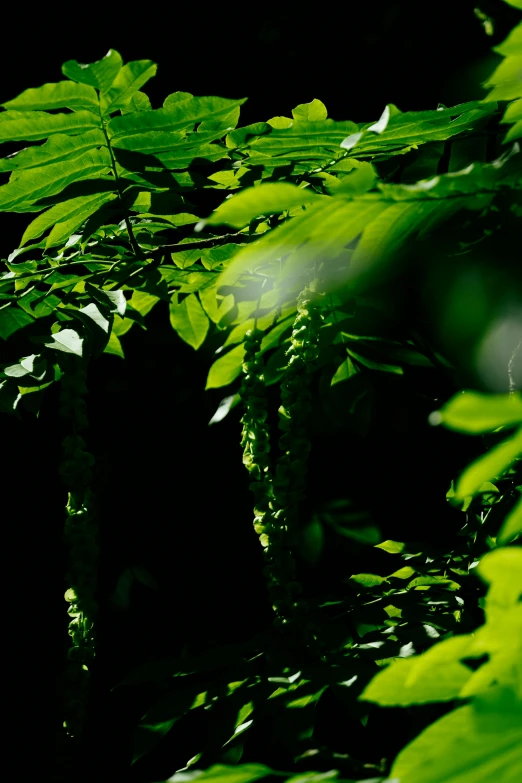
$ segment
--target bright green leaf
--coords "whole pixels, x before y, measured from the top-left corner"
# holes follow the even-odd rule
[[[0,124],[0,143],[11,141],[36,141],[58,133],[74,135],[79,134],[94,128],[98,128],[100,123],[96,115],[89,111],[80,111],[64,114],[48,114],[44,112],[36,111],[21,112],[5,113]]]
[[[14,171],[47,165],[71,158],[77,158],[83,153],[105,145],[105,138],[101,129],[94,129],[80,135],[70,136],[62,134],[53,135],[44,144],[31,146],[0,160],[0,171]]]
[[[190,294],[179,303],[173,300],[170,305],[170,322],[172,326],[182,339],[195,349],[198,349],[204,341],[208,331],[209,325],[209,319],[195,294]]]
[[[240,375],[245,349],[243,344],[239,344],[222,356],[221,356],[211,365],[206,382],[206,389],[223,387],[231,383]]]
[[[110,155],[106,148],[85,153],[77,158],[46,166],[28,169],[20,172],[15,179],[0,187],[0,211],[17,211],[38,199],[55,195],[63,190],[67,185],[80,180],[90,179],[99,175],[107,173],[110,169]]]
[[[455,491],[457,499],[463,499],[467,496],[477,493],[484,482],[491,481],[500,477],[510,468],[516,458],[522,455],[522,427],[514,435],[492,448],[485,454],[473,462],[466,468],[458,479]]]
[[[503,545],[508,543],[518,536],[522,535],[522,495],[518,500],[513,508],[506,517],[497,537],[497,544]]]
[[[403,552],[406,548],[406,544],[390,540],[386,540],[380,544],[376,545],[376,548],[380,548],[389,553],[395,554]]]
[[[116,355],[122,358],[125,358],[124,352],[120,341],[118,336],[113,332],[111,332],[108,342],[104,349],[104,353]]]
[[[384,706],[404,706],[432,702],[441,702],[455,699],[458,695],[460,690],[470,677],[471,671],[458,661],[448,661],[437,667],[433,666],[429,669],[423,665],[422,656],[413,656],[406,658],[399,658],[377,674],[366,687],[361,696],[362,700],[374,702]],[[423,678],[416,676],[419,667],[422,667]]]
[[[80,108],[98,108],[98,100],[95,90],[89,86],[68,81],[63,81],[56,83],[48,83],[36,88],[27,89],[15,98],[2,104],[5,109],[9,110],[13,109],[25,111],[46,110],[46,111],[61,108],[67,108],[76,110]]]
[[[497,781],[504,783],[518,783],[522,778],[522,711],[518,708],[506,709],[500,699],[497,708],[482,709],[477,705],[467,705],[457,709],[433,723],[399,753],[392,767],[391,776],[403,783],[491,783]]]
[[[478,434],[490,432],[502,426],[513,426],[522,421],[522,395],[517,393],[512,395],[504,394],[488,394],[472,391],[464,391],[456,395],[439,410],[430,415],[430,423],[435,425],[441,423],[450,429],[471,434]]]
[[[157,70],[157,65],[149,60],[139,60],[130,62],[121,68],[112,83],[110,88],[104,92],[101,103],[102,110],[104,114],[108,114],[118,109],[124,108],[130,100],[148,80],[154,76]]]
[[[325,106],[319,99],[313,99],[310,103],[298,105],[295,109],[292,110],[292,115],[295,120],[318,121],[326,120],[327,116],[327,111]]]
[[[90,85],[103,92],[109,88],[113,82],[122,66],[122,59],[117,51],[110,49],[106,55],[99,61],[89,64],[81,64],[74,60],[67,61],[62,67],[62,73],[70,79],[80,83]]]
[[[260,215],[278,213],[291,208],[312,203],[321,199],[319,195],[308,189],[303,189],[289,183],[279,182],[263,184],[257,187],[245,189],[230,199],[225,200],[212,214],[205,222],[212,225],[217,224],[227,224],[237,228],[241,228],[249,223],[254,218]]]

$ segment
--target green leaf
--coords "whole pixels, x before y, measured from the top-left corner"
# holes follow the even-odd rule
[[[404,371],[402,367],[395,365],[391,365],[381,362],[371,360],[347,348],[347,352],[353,359],[369,369],[394,373],[403,375]]]
[[[139,60],[130,62],[121,68],[112,83],[110,89],[104,92],[101,102],[101,107],[104,114],[108,114],[118,109],[125,108],[131,99],[149,79],[155,75],[157,70],[157,65],[149,60]]]
[[[504,394],[487,394],[471,391],[464,391],[452,397],[440,410],[430,414],[430,423],[436,425],[441,423],[448,428],[454,430],[471,434],[480,434],[490,432],[502,426],[514,426],[522,421],[522,395],[518,393],[512,395]]]
[[[82,357],[83,338],[73,329],[62,329],[62,330],[52,335],[52,341],[43,343],[48,347],[67,353],[71,353]]]
[[[48,141],[41,145],[29,147],[0,160],[0,171],[15,171],[55,163],[70,158],[78,157],[83,153],[101,146],[106,146],[105,137],[100,129],[95,129],[76,136],[69,136],[62,134],[57,134],[51,137]]]
[[[254,218],[260,215],[278,213],[294,207],[308,204],[321,200],[321,196],[308,189],[303,189],[289,183],[279,182],[277,183],[268,183],[255,187],[245,189],[233,197],[224,201],[203,224],[207,223],[212,225],[225,223],[236,228],[241,228],[246,225]]]
[[[155,304],[159,301],[159,297],[140,290],[135,290],[129,302],[132,308],[137,311],[143,316],[147,315]]]
[[[301,104],[292,110],[292,115],[295,120],[318,121],[326,120],[327,116],[327,111],[325,106],[319,99],[315,99],[306,104]]]
[[[119,53],[111,48],[106,55],[99,61],[89,64],[81,64],[74,60],[68,61],[62,65],[62,73],[70,79],[80,83],[89,85],[103,92],[109,88],[113,82],[122,66],[123,61]]]
[[[121,109],[122,113],[130,113],[140,111],[152,110],[152,106],[148,97],[145,93],[138,91],[131,96],[122,106]]]
[[[504,545],[508,543],[518,536],[522,535],[522,495],[518,500],[513,508],[506,517],[497,537],[497,545]]]
[[[0,307],[0,337],[5,340],[12,334],[30,323],[32,323],[34,319],[30,314],[18,307],[8,304]]]
[[[98,306],[94,303],[91,303],[86,306],[79,309],[78,312],[81,313],[91,319],[100,329],[108,334],[110,329],[110,321],[103,315]]]
[[[456,498],[461,500],[470,495],[476,494],[484,482],[493,480],[502,476],[510,467],[516,458],[522,454],[522,427],[514,435],[491,449],[487,453],[476,460],[464,470],[457,482],[455,493]]]
[[[166,97],[163,103],[163,108],[170,108],[183,101],[194,98],[193,94],[186,92],[180,91],[176,91]]]
[[[170,305],[170,322],[172,326],[182,339],[197,350],[203,343],[207,334],[209,326],[209,319],[202,307],[196,294],[189,294],[178,304],[176,294]]]
[[[358,373],[358,371],[349,357],[347,356],[345,360],[342,363],[337,369],[331,381],[332,386],[340,382],[348,379]]]
[[[448,660],[438,666],[432,665],[428,666],[428,660],[424,661],[422,656],[413,656],[408,658],[398,658],[375,676],[366,687],[360,697],[363,700],[377,703],[382,706],[405,706],[424,703],[449,701],[457,698],[462,687],[469,679],[472,671],[458,661]]]
[[[98,106],[98,100],[95,90],[89,86],[68,81],[63,81],[56,83],[48,83],[36,88],[27,89],[15,98],[2,104],[4,108],[24,111],[45,110],[51,110],[61,108],[78,109],[91,107],[97,110]]]
[[[358,584],[362,586],[367,588],[371,588],[379,585],[386,581],[386,579],[380,576],[373,574],[356,574],[349,577],[349,579]]]
[[[104,353],[112,354],[125,358],[124,352],[120,341],[118,336],[113,332],[111,332],[108,342],[104,349]]]
[[[376,548],[380,548],[389,553],[395,554],[403,552],[406,547],[406,543],[398,542],[390,540],[386,540],[380,544],[376,545]]]
[[[55,224],[47,239],[45,246],[47,248],[54,247],[63,243],[90,217],[98,211],[101,206],[116,198],[116,194],[107,193],[109,194],[98,194],[98,198],[89,200],[89,203],[84,205],[83,209],[78,209],[74,215],[70,216],[67,220],[63,220]]]
[[[21,171],[15,179],[0,187],[0,211],[18,211],[32,202],[61,192],[67,185],[80,180],[90,179],[110,171],[110,157],[108,148],[85,153],[77,158],[46,166]]]
[[[495,780],[504,783],[517,783],[522,777],[522,711],[519,705],[514,707],[499,699],[496,705],[473,704],[461,707],[433,723],[399,753],[392,767],[391,776],[403,783],[472,783],[490,783]]]
[[[362,236],[350,259],[349,270],[346,277],[353,283],[375,279],[390,262],[401,245],[414,233],[420,228],[426,219],[438,211],[438,205],[431,203],[402,202],[393,204],[376,216],[365,228]]]
[[[0,130],[0,143],[11,141],[34,141],[45,138],[53,134],[61,133],[73,135],[82,133],[93,128],[99,128],[99,119],[92,112],[85,110],[64,114],[49,114],[37,111],[17,112],[12,113],[8,111],[1,115]]]
[[[504,2],[520,10],[522,10],[522,0],[504,0]]]
[[[371,189],[374,185],[376,181],[376,173],[374,168],[370,163],[362,161],[353,161],[354,167],[350,173],[345,177],[332,189],[332,193],[339,195],[347,195],[353,197],[361,195]]]
[[[26,229],[22,237],[21,246],[43,234],[48,228],[54,227],[46,243],[46,247],[50,247],[54,244],[59,244],[61,240],[55,241],[63,231],[64,226],[72,226],[71,231],[65,231],[65,239],[92,214],[103,204],[115,198],[115,194],[103,193],[90,196],[82,196],[62,202],[47,210],[32,221]]]
[[[112,118],[107,125],[111,136],[124,136],[151,131],[178,131],[193,127],[196,123],[204,120],[217,119],[226,114],[234,107],[242,105],[246,99],[233,100],[215,97],[190,98],[189,99],[176,103],[172,107],[142,112],[135,114]]]
[[[236,766],[227,766],[219,764],[215,764],[204,771],[199,770],[196,772],[198,783],[231,783],[249,783],[273,774],[273,772],[270,768],[260,764],[254,764],[250,763]],[[169,783],[187,783],[187,772],[179,772],[169,778]]]
[[[212,417],[209,422],[209,426],[213,424],[217,423],[225,418],[228,414],[240,401],[240,397],[237,393],[226,397],[221,400],[216,411]]]
[[[206,383],[206,389],[222,387],[232,383],[240,374],[245,351],[244,344],[239,344],[222,356],[219,357],[210,367]]]

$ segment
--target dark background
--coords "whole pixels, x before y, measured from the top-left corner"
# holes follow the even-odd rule
[[[145,88],[156,108],[171,91],[184,90],[200,95],[250,98],[242,108],[241,125],[290,112],[295,105],[320,97],[333,118],[364,122],[377,119],[388,101],[404,110],[433,108],[482,97],[480,85],[499,59],[489,51],[515,24],[520,15],[499,0],[479,3],[495,20],[495,34],[489,38],[472,12],[476,2],[446,0],[435,4],[408,2],[316,4],[130,4],[11,6],[3,11],[0,100],[10,100],[26,88],[61,79],[60,63],[72,58],[88,63],[100,58],[113,46],[127,60],[149,58],[160,64],[157,77]],[[206,373],[212,358],[209,350],[196,354],[166,327],[167,315],[159,305],[151,315],[147,333],[136,327],[125,340],[126,361],[104,355],[92,368],[88,401],[91,430],[86,438],[99,463],[99,507],[102,532],[101,595],[112,592],[121,573],[129,565],[143,565],[158,579],[158,591],[136,585],[127,614],[106,608],[100,620],[101,691],[136,662],[179,653],[187,643],[195,651],[206,644],[240,640],[267,623],[269,616],[261,573],[261,557],[250,525],[251,505],[239,447],[239,411],[209,430],[207,423],[221,398],[231,391],[203,392]],[[54,691],[65,643],[64,562],[62,535],[65,494],[57,474],[62,433],[53,392],[38,420],[24,413],[21,420],[2,415],[2,494],[5,602],[5,718],[12,732],[3,763],[30,776],[53,751],[52,737],[60,718]],[[418,537],[418,524],[436,529],[439,511],[449,526],[444,497],[449,481],[466,461],[468,447],[450,433],[428,432],[426,416],[434,406],[428,398],[423,404],[416,393],[409,399],[407,387],[384,389],[382,399],[393,400],[366,438],[342,439],[343,462],[332,449],[340,443],[335,430],[315,436],[311,504],[348,491],[365,480],[359,465],[373,465],[372,475],[384,476],[375,510],[387,538]],[[3,259],[17,245],[26,217],[1,215],[0,250]],[[101,730],[110,744],[119,735],[124,743],[134,715],[129,705],[126,722],[113,726],[109,707]],[[404,478],[410,472],[424,487],[406,498]],[[440,500],[419,516],[424,497]],[[453,391],[450,381],[440,389],[442,398]],[[379,426],[389,427],[382,441]],[[401,517],[388,510],[401,506]]]

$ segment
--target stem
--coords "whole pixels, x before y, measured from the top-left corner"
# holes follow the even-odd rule
[[[111,166],[115,179],[118,196],[129,238],[130,243],[134,253],[139,258],[143,258],[144,255],[135,238],[128,214],[124,204],[122,187],[117,169],[116,162],[108,134],[106,128],[106,124],[101,114],[101,109],[100,111],[100,118],[102,126],[102,130],[104,134],[111,159]]]
[[[510,396],[515,394],[516,388],[516,384],[513,371],[514,370],[515,360],[522,346],[522,341],[520,341],[513,351],[508,364],[509,391]]]

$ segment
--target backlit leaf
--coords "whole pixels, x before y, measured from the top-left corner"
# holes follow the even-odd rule
[[[516,458],[522,456],[522,427],[511,437],[491,449],[484,455],[473,462],[466,468],[458,479],[455,491],[457,499],[463,499],[467,496],[475,494],[486,481],[491,481],[502,476],[510,467]]]
[[[112,84],[122,65],[122,59],[117,51],[110,49],[106,55],[99,61],[89,64],[81,64],[74,60],[67,61],[62,67],[62,73],[70,79],[80,83],[90,85],[101,91],[107,90]]]
[[[209,327],[209,319],[195,294],[190,294],[178,304],[177,301],[172,301],[170,305],[170,322],[172,326],[182,339],[195,349],[198,349],[204,341]]]
[[[49,114],[39,111],[32,111],[24,112],[24,117],[20,116],[21,112],[17,112],[12,120],[10,112],[6,112],[0,123],[0,143],[10,141],[34,141],[45,138],[53,134],[60,133],[73,135],[80,134],[93,128],[98,128],[100,123],[96,115],[89,111],[80,110],[76,112],[53,114]]]
[[[68,81],[63,81],[56,83],[48,83],[36,88],[27,89],[15,98],[2,104],[5,109],[28,110],[49,110],[61,108],[75,109],[92,107],[97,110],[98,100],[95,90],[89,86]]]
[[[102,110],[104,114],[108,114],[127,105],[129,101],[149,79],[153,77],[157,70],[157,65],[149,60],[140,60],[130,62],[122,67],[111,84],[110,88],[104,92],[101,103]]]
[[[490,432],[502,426],[514,426],[522,421],[522,395],[518,393],[512,395],[504,394],[488,394],[472,391],[465,391],[456,395],[439,410],[430,415],[430,423],[435,425],[441,423],[450,429],[471,434],[478,434]]]
[[[82,356],[83,339],[74,329],[62,329],[62,330],[52,335],[52,341],[44,343],[46,346],[63,352],[70,353],[80,356]]]
[[[211,224],[227,224],[239,229],[246,225],[254,218],[260,215],[277,213],[297,206],[304,205],[319,201],[322,197],[308,189],[303,189],[289,183],[280,182],[263,184],[258,187],[243,190],[232,198],[224,201],[205,222]]]

